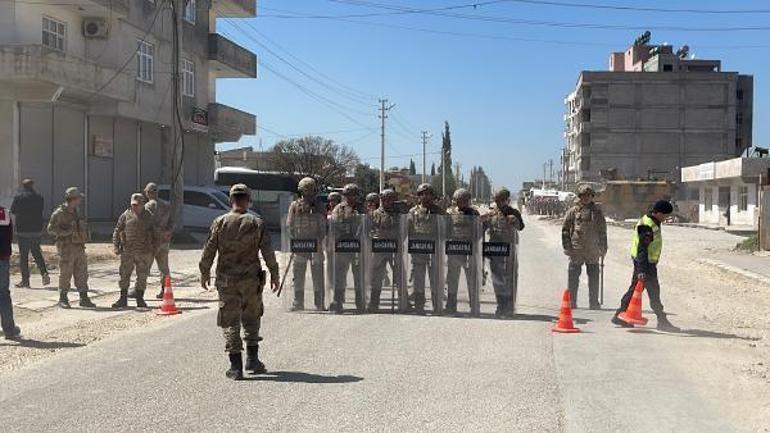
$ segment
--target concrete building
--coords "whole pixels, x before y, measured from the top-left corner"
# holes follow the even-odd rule
[[[723,72],[720,60],[700,60],[691,58],[687,46],[675,51],[668,45],[649,45],[649,33],[646,38],[639,39],[624,52],[610,54],[609,71],[583,71],[579,76],[575,90],[565,99],[565,147],[562,157],[562,169],[566,183],[604,178],[625,179],[678,179],[680,167],[739,156],[752,145],[753,77],[735,72]]]
[[[255,151],[252,146],[226,150],[217,152],[216,157],[217,167],[241,167],[261,171],[279,171],[272,151]]]
[[[684,167],[681,172],[681,182],[685,183],[692,190],[698,190],[698,223],[734,229],[756,229],[759,215],[759,186],[768,184],[770,177],[770,158],[735,158],[722,161],[705,163],[694,166]]]
[[[10,0],[0,2],[0,202],[8,203],[22,178],[31,176],[46,199],[48,212],[61,201],[66,187],[76,185],[87,193],[85,209],[91,221],[110,221],[125,209],[130,193],[140,190],[147,181],[171,182],[172,132],[172,40],[174,28],[170,0],[85,0],[74,2],[34,2]],[[216,102],[216,80],[220,78],[256,78],[256,55],[216,33],[216,19],[222,17],[255,17],[256,0],[178,0],[180,5],[185,4],[180,21],[180,109],[184,134],[184,165],[182,171],[185,184],[211,184],[214,170],[214,143],[224,141],[236,141],[244,134],[255,134],[256,116]]]

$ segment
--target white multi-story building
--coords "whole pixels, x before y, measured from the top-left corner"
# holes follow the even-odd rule
[[[175,149],[172,137],[172,54],[174,26],[171,4],[176,1],[180,10],[180,115],[184,133],[183,177],[186,184],[207,184],[213,180],[215,142],[236,141],[244,134],[255,134],[256,116],[216,102],[215,86],[218,78],[256,78],[256,56],[216,32],[217,17],[255,17],[256,0],[84,0],[76,2],[37,2],[0,0],[0,202],[8,203],[22,178],[31,177],[46,200],[48,212],[60,201],[67,186],[78,186],[87,193],[85,208],[90,221],[109,221],[125,209],[129,195],[149,181],[169,183],[172,176],[171,157]]]

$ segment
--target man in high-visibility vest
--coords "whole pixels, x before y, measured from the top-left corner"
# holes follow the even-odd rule
[[[641,217],[637,224],[635,229],[630,252],[633,259],[634,269],[631,284],[621,301],[621,305],[611,320],[614,324],[625,327],[633,327],[617,316],[628,309],[637,281],[643,281],[650,301],[650,306],[657,317],[657,329],[664,331],[673,332],[680,330],[669,322],[660,299],[660,287],[657,274],[657,266],[662,252],[663,242],[661,228],[662,222],[674,211],[671,203],[663,199],[654,204],[651,211]]]

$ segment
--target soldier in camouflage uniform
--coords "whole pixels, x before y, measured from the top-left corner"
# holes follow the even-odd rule
[[[409,237],[436,239],[438,232],[437,220],[432,216],[445,214],[443,210],[435,204],[435,192],[430,184],[424,183],[417,187],[418,204],[411,208],[408,213],[409,231]],[[431,264],[432,256],[425,254],[412,254],[411,259],[415,310],[417,314],[425,314],[424,305],[426,300],[425,291],[425,281],[429,268],[431,269],[429,277],[432,289],[434,284],[438,279]],[[433,303],[442,301],[434,299]]]
[[[338,192],[334,191],[328,194],[327,203],[327,215],[331,216],[331,213],[336,206],[342,202],[342,195]]]
[[[333,209],[330,222],[337,237],[355,239],[359,239],[361,227],[358,217],[361,213],[357,210],[360,190],[356,184],[346,184],[342,193],[344,200]],[[342,314],[347,284],[347,277],[349,268],[353,273],[356,306],[360,311],[364,310],[362,294],[359,288],[361,283],[359,279],[359,266],[360,254],[356,255],[335,253],[334,278],[334,298],[329,309],[337,314]],[[330,248],[335,249],[334,244]]]
[[[510,206],[510,190],[502,188],[494,195],[495,207],[483,216],[484,228],[488,233],[488,242],[500,242],[510,244],[510,257],[490,257],[490,272],[497,302],[496,317],[501,318],[509,318],[514,316],[518,279],[518,253],[517,249],[518,237],[518,232],[524,229],[524,223],[520,211]]]
[[[445,310],[449,314],[457,313],[457,300],[460,274],[461,268],[465,274],[470,303],[472,307],[477,293],[476,281],[477,269],[471,255],[449,255],[447,259],[447,284],[448,292]],[[449,225],[448,229],[449,238],[455,240],[471,241],[479,236],[472,221],[469,217],[478,217],[480,212],[470,205],[471,196],[470,192],[463,188],[455,190],[453,197],[456,204],[447,211]]]
[[[607,253],[607,232],[605,218],[599,206],[592,202],[595,194],[593,189],[587,185],[581,185],[578,189],[578,203],[570,209],[565,216],[562,229],[562,243],[565,255],[569,256],[568,277],[568,288],[570,293],[572,308],[577,308],[577,296],[582,267],[585,263],[588,276],[589,296],[589,309],[600,309],[599,299],[600,259]]]
[[[156,230],[160,238],[160,244],[154,258],[160,273],[161,288],[159,293],[155,297],[162,300],[164,292],[166,277],[170,275],[169,262],[168,258],[170,249],[170,243],[173,233],[173,224],[170,213],[171,209],[169,204],[158,197],[158,185],[150,181],[145,187],[144,192],[147,199],[145,207],[154,217]]]
[[[143,308],[147,307],[144,297],[146,283],[152,263],[160,242],[160,238],[156,228],[154,217],[144,206],[144,195],[136,193],[131,196],[130,207],[119,218],[113,233],[113,239],[114,253],[120,257],[119,279],[120,297],[111,307],[115,309],[126,308],[131,275],[135,269],[136,275],[135,287],[137,307]]]
[[[380,201],[381,199],[379,194],[374,192],[367,194],[365,199],[366,205],[366,215],[372,215],[374,211],[376,211],[380,206]]]
[[[398,240],[400,237],[400,215],[395,206],[397,198],[397,193],[390,189],[386,189],[379,196],[382,205],[371,213],[371,239],[383,239]],[[396,258],[394,253],[376,253],[372,255],[371,273],[369,276],[371,283],[371,297],[368,309],[369,312],[376,312],[379,307],[381,291],[385,281],[388,262],[393,272],[393,281],[399,281],[398,274],[400,271],[400,263]]]
[[[300,180],[298,187],[300,198],[291,203],[288,211],[287,226],[293,239],[312,239],[317,240],[319,248],[323,245],[323,240],[326,233],[326,214],[322,204],[317,198],[317,187],[314,179],[307,177]],[[317,310],[321,311],[325,309],[324,292],[324,255],[322,251],[314,253],[293,253],[293,275],[294,295],[293,310],[304,310],[304,298],[305,282],[308,261],[310,263],[314,294],[314,303]]]
[[[263,309],[262,293],[266,282],[266,274],[262,267],[259,256],[261,254],[270,273],[270,285],[273,292],[278,290],[280,283],[279,268],[264,221],[260,218],[248,212],[251,196],[249,188],[243,184],[234,184],[230,190],[231,211],[215,219],[211,226],[199,265],[202,288],[208,291],[211,267],[217,254],[216,285],[219,298],[219,311],[216,323],[224,330],[225,348],[230,360],[230,369],[226,372],[227,377],[236,380],[243,379],[243,369],[241,327],[243,325],[247,354],[246,370],[258,374],[266,372],[264,364],[259,360],[258,353],[260,339],[259,334]]]
[[[80,307],[95,308],[88,296],[88,279],[87,256],[85,250],[85,244],[89,238],[87,225],[85,220],[78,210],[83,196],[77,187],[69,187],[65,193],[65,202],[51,214],[47,229],[48,233],[55,241],[59,258],[59,290],[60,298],[58,303],[59,307],[68,309],[70,306],[67,295],[70,288],[70,281],[74,278],[75,285],[80,295]]]

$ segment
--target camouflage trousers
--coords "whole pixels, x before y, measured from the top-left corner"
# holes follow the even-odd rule
[[[515,256],[509,257],[489,257],[491,278],[495,294],[499,296],[511,297],[515,301],[517,296],[518,274],[518,263]]]
[[[84,244],[58,243],[57,248],[59,260],[59,290],[66,294],[70,289],[71,280],[74,278],[75,287],[79,292],[88,291],[88,272],[87,257]]]
[[[157,265],[160,275],[161,285],[165,284],[165,280],[166,276],[170,276],[169,262],[168,255],[169,257],[170,243],[163,243],[159,248],[154,257],[154,260]]]
[[[308,264],[310,262],[311,273],[314,292],[323,294],[325,289],[324,268],[324,257],[323,253],[317,253],[313,254],[307,253],[295,253],[292,269],[293,275],[293,283],[296,300],[301,301],[304,299],[305,282]]]
[[[334,274],[333,278],[334,296],[334,300],[339,303],[344,303],[345,299],[345,293],[348,287],[348,272],[352,273],[353,283],[357,305],[362,302],[362,293],[361,286],[362,282],[360,277],[361,265],[361,258],[358,253],[337,253],[334,261],[333,270]]]
[[[119,287],[121,291],[128,290],[130,283],[132,273],[136,272],[136,280],[135,287],[137,292],[144,292],[146,289],[146,283],[153,261],[153,257],[152,253],[137,253],[124,251],[120,256],[119,278]]]
[[[447,263],[447,271],[446,278],[448,294],[453,295],[457,295],[459,286],[460,274],[461,269],[464,272],[466,280],[469,299],[474,300],[477,292],[477,268],[471,264],[475,262],[470,256],[456,255],[448,256]]]
[[[218,285],[217,289],[219,297],[219,310],[216,323],[222,328],[225,341],[225,351],[229,353],[241,353],[243,349],[243,342],[241,338],[241,326],[244,330],[244,339],[247,347],[258,347],[261,321],[264,309],[262,298],[262,292],[264,283],[252,278],[247,278],[236,281],[228,281],[226,285]]]

